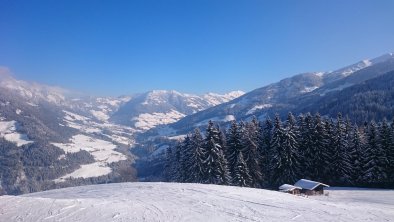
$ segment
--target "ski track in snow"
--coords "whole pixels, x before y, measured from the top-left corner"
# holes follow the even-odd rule
[[[117,184],[95,185],[54,190],[20,196],[0,196],[0,221],[142,221],[293,221],[300,221],[305,222],[316,221],[394,221],[394,190],[370,190],[344,189],[330,190],[328,196],[319,196],[307,198],[268,190],[212,185],[163,183],[121,183]]]

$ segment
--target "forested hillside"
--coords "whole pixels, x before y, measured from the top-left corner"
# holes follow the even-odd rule
[[[262,122],[255,119],[249,122],[232,122],[231,127],[225,132],[212,122],[209,122],[204,137],[197,128],[193,133],[188,134],[184,141],[173,147],[168,148],[166,155],[166,163],[164,175],[168,181],[219,184],[252,187],[272,188],[276,189],[281,184],[292,184],[301,178],[305,178],[323,182],[335,186],[394,187],[394,123],[389,124],[386,120],[377,123],[373,121],[367,122],[360,126],[352,123],[351,119],[345,118],[340,114],[334,119],[308,114],[296,117],[289,113],[286,121],[282,121],[278,115],[272,120],[268,118]]]

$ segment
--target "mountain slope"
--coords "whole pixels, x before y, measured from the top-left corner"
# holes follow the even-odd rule
[[[136,143],[135,137],[145,126],[152,127],[163,122],[174,121],[188,114],[223,102],[238,96],[241,92],[234,92],[228,95],[208,94],[203,97],[184,94],[173,91],[168,92],[156,91],[144,94],[145,97],[94,97],[73,93],[63,89],[15,79],[7,70],[0,69],[0,188],[10,194],[17,194],[31,192],[60,187],[85,184],[122,181],[133,181],[136,174],[131,165],[136,157],[128,150]],[[137,103],[136,110],[140,112],[137,126],[130,127],[112,122],[112,115],[121,109],[126,110],[137,101],[142,99],[144,104]],[[164,113],[166,109],[170,111],[168,116]]]
[[[219,104],[226,102],[243,95],[243,92],[239,91],[235,91],[224,95],[209,93],[202,96],[187,94],[183,94],[176,91],[155,90],[140,95],[133,98],[125,104],[115,113],[111,116],[110,120],[119,124],[123,124],[140,130],[147,130],[160,125],[172,123],[186,116]]]
[[[293,111],[296,113],[304,113],[309,112],[313,113],[318,112],[323,115],[334,116],[339,112],[343,113],[349,116],[351,120],[360,123],[369,120],[381,120],[385,118],[391,120],[394,116],[393,109],[394,111],[394,70],[385,74],[372,79],[370,79],[342,90],[333,92],[321,97],[318,97],[312,101],[308,99],[301,100],[297,102],[298,106]]]
[[[366,60],[338,70],[338,71],[326,73],[310,73],[300,74],[252,91],[238,98],[231,101],[208,109],[186,117],[175,123],[168,126],[172,130],[169,132],[176,132],[182,134],[192,130],[192,128],[206,124],[210,119],[219,122],[226,122],[233,119],[246,119],[254,117],[263,118],[267,115],[272,115],[278,112],[283,114],[289,111],[307,111],[309,110],[299,108],[303,106],[312,107],[316,100],[324,100],[326,94],[334,93],[351,86],[356,85],[384,74],[394,69],[394,54],[391,53],[371,60]]]
[[[10,194],[17,194],[38,191],[53,188],[81,184],[88,184],[106,181],[122,181],[122,171],[129,170],[130,175],[126,181],[131,180],[132,172],[131,163],[134,157],[129,153],[128,149],[133,140],[132,136],[133,130],[126,127],[109,123],[104,120],[99,120],[90,111],[94,109],[109,113],[121,104],[123,98],[116,99],[106,98],[76,99],[64,90],[43,85],[31,83],[14,79],[11,75],[2,72],[0,80],[0,188]],[[69,180],[69,176],[74,178],[77,180]]]
[[[1,221],[93,221],[245,221],[297,221],[308,222],[317,220],[322,221],[390,221],[394,216],[393,206],[394,202],[393,190],[343,189],[329,190],[329,196],[313,197],[308,198],[267,190],[214,185],[192,184],[148,183],[119,183],[69,188],[18,196],[0,196]]]

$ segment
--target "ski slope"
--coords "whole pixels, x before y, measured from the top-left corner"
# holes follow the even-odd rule
[[[20,196],[0,196],[0,221],[142,221],[278,221],[300,221],[304,222],[327,221],[394,221],[394,190],[340,189],[330,190],[328,196],[312,197],[307,198],[278,192],[257,189],[211,185],[163,183],[119,183],[68,188],[36,193]]]

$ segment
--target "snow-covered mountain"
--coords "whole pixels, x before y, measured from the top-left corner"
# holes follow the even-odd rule
[[[386,73],[394,69],[394,54],[390,53],[374,59],[361,61],[352,65],[337,70],[332,72],[315,72],[299,74],[294,76],[252,91],[243,95],[233,100],[188,116],[175,123],[171,124],[167,127],[167,131],[173,134],[183,134],[198,126],[205,125],[210,119],[219,122],[227,122],[236,119],[246,119],[254,117],[263,118],[267,115],[271,115],[277,112],[287,112],[293,110],[298,110],[298,100],[317,96],[321,97],[331,92],[340,91],[348,87],[358,84]],[[312,99],[309,103],[313,105]]]
[[[268,190],[203,184],[171,183],[118,183],[76,187],[35,193],[19,196],[0,196],[0,221],[83,221],[87,222],[122,221],[261,221],[300,221],[304,222],[327,221],[391,221],[394,216],[394,191],[390,190],[350,188],[333,188],[327,191],[328,196],[318,196],[302,197]]]
[[[110,120],[119,124],[123,124],[141,130],[148,130],[159,125],[173,123],[186,116],[206,109],[234,99],[244,94],[243,92],[239,91],[230,92],[230,93],[222,95],[213,93],[209,93],[201,96],[181,93],[176,91],[159,90],[155,90],[134,97],[120,108],[117,112],[113,114]]]
[[[130,145],[134,143],[133,129],[121,125],[113,124],[107,121],[104,115],[109,115],[119,107],[128,98],[91,98],[85,97],[77,98],[65,90],[18,80],[3,72],[0,81],[0,159],[6,158],[9,162],[4,165],[0,162],[0,185],[6,192],[15,194],[29,192],[58,187],[80,184],[89,184],[93,182],[113,181],[119,179],[121,172],[126,168],[132,171],[131,164],[134,157],[129,151]],[[71,178],[83,178],[73,182],[66,179]]]
[[[138,120],[136,125],[126,126],[126,122],[114,122],[117,113],[125,109],[133,103],[140,100],[141,96],[101,97],[94,97],[76,93],[60,88],[15,79],[4,67],[0,72],[0,159],[5,158],[12,160],[14,164],[0,165],[0,185],[9,193],[22,193],[70,185],[96,183],[112,181],[121,181],[124,176],[130,180],[134,174],[131,165],[135,158],[128,150],[136,143],[135,136],[143,130],[160,124],[173,122],[189,114],[234,98],[243,92],[234,92],[228,95],[208,94],[205,98],[171,91],[155,91],[147,93],[139,113],[135,116]]]

